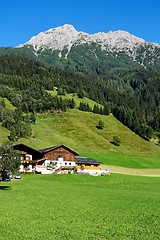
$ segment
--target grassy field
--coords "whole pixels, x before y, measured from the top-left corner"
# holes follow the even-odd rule
[[[160,168],[138,168],[140,169],[134,168],[130,168],[115,166],[102,165],[103,168],[105,169],[105,168],[109,169],[109,170],[111,174],[113,173],[124,174],[138,176],[155,177],[160,177]]]
[[[72,110],[68,108],[67,112],[37,114],[37,119],[36,124],[32,126],[33,130],[32,138],[26,139],[20,139],[18,141],[37,149],[63,144],[73,149],[83,156],[91,157],[100,161],[107,165],[118,166],[130,168],[160,168],[160,146],[158,146],[153,142],[149,142],[144,140],[135,134],[122,124],[112,115],[104,116],[87,112],[83,112],[76,109]],[[0,126],[0,144],[8,139],[9,132]],[[119,136],[122,144],[118,147],[111,144],[114,136]],[[104,122],[104,129],[101,130],[96,128],[96,127],[100,119]],[[5,99],[5,103],[8,108],[12,109],[13,107],[7,99]],[[96,103],[88,99],[83,99],[83,101],[87,101],[92,107]],[[81,99],[79,99],[75,96],[74,98],[77,105]],[[67,94],[64,98],[71,98],[72,94]],[[55,92],[51,93],[55,95]]]
[[[155,145],[155,143],[146,141],[142,139],[127,128],[111,115],[107,116],[103,116],[95,114],[88,112],[84,112],[77,110],[69,110],[65,113],[51,113],[41,114],[37,115],[37,119],[36,124],[33,128],[33,137],[29,139],[20,139],[20,141],[38,149],[61,144],[64,144],[71,148],[80,153],[103,153],[107,154],[116,153],[130,155],[156,156],[160,155],[160,147]],[[111,142],[115,135],[120,137],[122,144],[118,147],[114,146]],[[104,122],[105,125],[104,129],[100,130],[96,128],[97,124],[100,119]]]
[[[7,98],[4,98],[5,106],[6,108],[10,110],[14,110],[15,108]]]
[[[113,174],[108,177],[94,177],[83,175],[24,175],[21,180],[14,180],[8,183],[0,183],[0,199],[1,203],[0,214],[0,239],[17,240],[38,239],[57,240],[61,239],[76,240],[94,239],[95,240],[110,240],[114,239],[121,240],[129,240],[133,239],[138,240],[156,240],[160,239],[159,233],[160,231],[160,178],[140,177]]]
[[[37,119],[36,124],[33,128],[33,137],[29,139],[20,139],[19,143],[22,142],[37,149],[64,144],[78,152],[82,156],[90,157],[100,161],[107,165],[120,166],[130,168],[160,168],[160,147],[151,142],[146,141],[141,138],[135,134],[122,124],[115,118],[112,115],[106,116],[97,115],[92,113],[82,112],[78,110],[69,110],[65,113],[51,113],[41,114],[37,115]],[[110,143],[115,135],[120,137],[122,144],[118,147]],[[96,126],[100,119],[102,119],[105,125],[104,129],[102,130],[97,129]]]
[[[97,153],[99,154],[91,153],[84,153],[83,155],[91,158],[96,159],[106,165],[119,166],[123,167],[139,169],[139,168],[143,169],[144,168],[160,168],[160,157],[158,156],[141,156],[127,155],[115,153],[109,154],[103,154]]]
[[[64,99],[69,99],[71,100],[73,98],[77,108],[79,107],[80,103],[80,102],[87,103],[88,103],[91,108],[93,109],[93,108],[95,104],[99,106],[100,107],[102,107],[102,105],[97,103],[94,101],[88,98],[84,97],[85,98],[80,98],[75,94],[67,94],[65,95],[58,95],[58,96],[63,98]],[[55,90],[53,91],[46,91],[49,93],[53,96],[57,96],[57,91]]]
[[[1,126],[1,122],[0,125],[0,145],[9,138],[6,137],[9,135],[9,131]]]

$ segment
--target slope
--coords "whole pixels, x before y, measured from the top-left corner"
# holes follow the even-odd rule
[[[6,137],[9,135],[9,131],[5,128],[2,127],[0,123],[0,146],[5,140],[6,142],[8,138]]]
[[[67,112],[51,113],[38,114],[36,123],[33,127],[33,137],[29,139],[20,139],[20,142],[22,142],[38,149],[39,149],[55,145],[64,144],[72,148],[80,153],[116,153],[130,155],[152,155],[156,156],[160,154],[160,147],[156,146],[154,143],[146,141],[142,139],[127,128],[111,115],[107,116],[98,115],[93,113],[86,112],[82,112],[78,110],[67,110]],[[111,142],[114,136],[119,136],[122,142],[119,147],[114,146]],[[100,119],[104,122],[105,126],[104,129],[100,130],[95,127]]]

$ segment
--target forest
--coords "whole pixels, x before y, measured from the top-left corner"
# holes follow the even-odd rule
[[[66,111],[66,108],[75,108],[74,99],[70,100],[63,100],[61,96],[67,93],[76,93],[80,98],[87,97],[101,104],[103,108],[96,106],[92,109],[88,106],[81,103],[79,109],[83,111],[92,111],[98,114],[107,114],[111,113],[119,120],[137,134],[148,140],[160,131],[160,70],[153,68],[146,69],[142,66],[138,68],[128,68],[113,66],[100,73],[90,74],[73,73],[72,71],[51,66],[47,66],[38,60],[25,57],[21,55],[3,53],[0,56],[0,120],[3,126],[10,130],[10,139],[22,137],[27,137],[31,135],[31,124],[34,124],[36,120],[36,113],[48,111]],[[10,110],[5,107],[5,97],[9,100],[16,109]],[[46,90],[52,90],[56,87],[58,90],[58,96],[53,97]]]

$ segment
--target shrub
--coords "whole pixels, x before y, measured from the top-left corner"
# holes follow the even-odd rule
[[[104,127],[104,123],[101,119],[98,123],[97,128],[99,129],[103,129]]]
[[[117,136],[113,136],[113,139],[111,143],[115,145],[116,146],[120,146],[121,142],[120,138]]]

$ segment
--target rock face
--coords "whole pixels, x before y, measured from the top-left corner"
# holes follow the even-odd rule
[[[29,41],[24,44],[19,45],[18,47],[22,47],[25,45],[31,45],[33,46],[35,50],[37,50],[41,48],[47,48],[55,50],[63,50],[65,46],[69,50],[73,44],[81,45],[87,43],[93,42],[98,44],[100,45],[105,49],[112,50],[116,49],[117,50],[121,50],[127,47],[127,48],[132,49],[136,46],[140,44],[144,44],[146,42],[142,39],[134,36],[127,32],[119,30],[114,32],[104,33],[103,32],[94,34],[88,34],[83,32],[79,32],[71,25],[66,24],[63,26],[49,29],[48,31],[39,33],[37,36],[32,37]]]
[[[65,24],[67,25],[63,25],[65,26],[49,29],[48,31],[39,33],[38,35],[31,38],[27,43],[19,45],[18,47],[22,47],[25,45],[32,45],[35,51],[40,50],[38,49],[48,48],[54,50],[63,50],[66,45],[68,49],[75,43],[78,38],[79,33],[75,30],[73,26]]]
[[[147,42],[142,39],[135,36],[125,31],[120,30],[112,32],[111,31],[107,33],[102,32],[94,34],[90,34],[82,32],[78,32],[72,25],[66,24],[56,28],[52,28],[47,31],[39,33],[38,35],[33,37],[27,42],[18,46],[18,48],[22,48],[25,46],[32,47],[35,53],[40,55],[44,50],[48,49],[52,51],[58,50],[58,57],[61,58],[61,57],[68,58],[68,55],[71,51],[73,46],[74,47],[87,45],[91,45],[95,44],[95,45],[100,47],[106,54],[111,53],[122,53],[128,56],[133,60],[143,65],[146,61],[146,57],[149,64],[155,64],[155,59],[160,58],[160,45],[152,43]],[[65,55],[61,52],[65,50]]]

